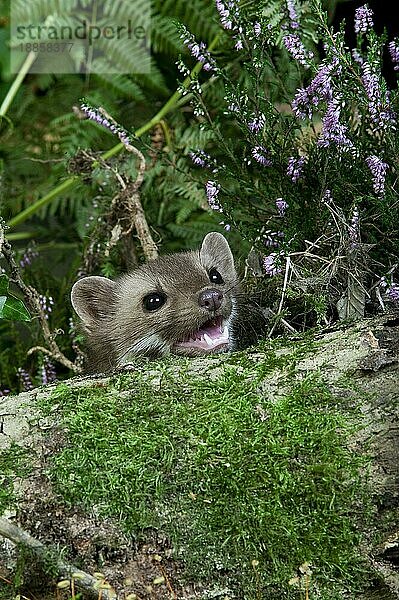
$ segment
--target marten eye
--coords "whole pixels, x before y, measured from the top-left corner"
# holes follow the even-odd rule
[[[167,297],[164,293],[158,292],[154,292],[147,295],[143,298],[143,304],[144,308],[148,311],[154,311],[158,309],[164,305],[166,301]]]
[[[224,281],[220,273],[214,268],[209,271],[209,278],[212,283],[220,284],[224,284]]]

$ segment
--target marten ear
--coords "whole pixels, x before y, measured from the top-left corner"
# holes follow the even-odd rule
[[[71,292],[71,301],[74,309],[85,325],[90,327],[93,323],[106,316],[110,313],[116,298],[116,283],[107,278],[98,276],[90,276],[78,280],[73,286]]]
[[[202,243],[200,250],[200,260],[204,267],[208,269],[215,268],[219,268],[224,272],[232,271],[235,274],[234,260],[228,243],[225,237],[221,234],[217,232],[211,232],[206,235]]]

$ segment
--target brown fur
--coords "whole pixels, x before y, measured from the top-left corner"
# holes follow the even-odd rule
[[[183,252],[164,256],[141,266],[132,272],[114,281],[103,277],[86,277],[74,284],[71,295],[72,304],[81,319],[87,341],[88,351],[87,370],[93,372],[106,371],[129,362],[129,356],[139,354],[156,357],[169,353],[183,354],[194,357],[205,352],[194,348],[173,347],[175,343],[200,327],[211,317],[220,316],[227,322],[230,334],[229,349],[234,347],[233,337],[237,300],[240,292],[238,279],[229,245],[222,234],[210,233],[205,238],[199,251]],[[222,305],[211,313],[199,304],[199,294],[208,288],[222,291],[223,296]],[[143,308],[143,298],[151,292],[164,292],[167,297],[166,304],[155,311],[149,312]],[[224,284],[216,284],[210,281],[208,272],[216,268],[223,278]]]

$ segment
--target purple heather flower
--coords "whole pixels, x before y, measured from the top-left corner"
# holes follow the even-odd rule
[[[30,376],[27,372],[27,371],[22,368],[17,368],[17,372],[23,392],[24,391],[29,391],[34,389],[34,386]]]
[[[220,20],[223,28],[229,30],[233,29],[233,23],[232,19],[237,16],[238,10],[237,5],[236,7],[235,2],[231,1],[227,2],[227,7],[225,3],[220,0],[216,0],[216,7],[218,11],[220,16]]]
[[[103,115],[102,116],[101,112],[88,105],[83,103],[81,105],[81,109],[86,115],[89,119],[94,121],[106,128],[114,134],[118,136],[121,142],[125,145],[130,145],[130,139],[129,134],[125,131],[123,127],[119,125],[112,122]]]
[[[296,11],[295,1],[293,0],[286,0],[286,3],[288,11],[290,22],[290,24],[291,28],[296,29],[299,27],[297,9]]]
[[[300,156],[299,158],[291,157],[288,159],[287,174],[291,179],[295,184],[301,176],[303,171],[303,167],[306,161],[306,157]]]
[[[243,43],[241,39],[238,39],[235,44],[234,48],[238,51],[243,49]]]
[[[264,257],[263,262],[263,264],[266,274],[270,276],[274,276],[282,271],[280,267],[278,265],[276,260],[277,256],[276,252]]]
[[[203,68],[207,71],[216,70],[216,62],[210,54],[205,43],[203,42],[197,42],[193,34],[192,34],[185,28],[183,28],[183,32],[180,37],[183,41],[183,42],[190,51],[190,52],[195,59],[203,64]]]
[[[264,125],[265,125],[266,119],[265,115],[262,113],[260,114],[252,117],[252,120],[248,123],[248,127],[251,132],[256,133],[257,133],[263,129]]]
[[[255,146],[252,150],[251,152],[254,159],[259,163],[264,166],[271,166],[272,162],[268,156],[269,156],[269,152],[262,146]]]
[[[393,125],[394,121],[395,121],[393,112],[389,105],[389,91],[383,91],[376,73],[372,69],[371,65],[366,61],[362,64],[362,81],[369,101],[368,106],[370,116],[376,128],[384,130]]]
[[[280,231],[279,232],[275,232],[268,230],[263,235],[264,242],[266,246],[271,247],[278,247],[280,242],[281,241],[277,238],[281,238],[284,237],[284,233]]]
[[[5,396],[9,394],[10,394],[10,390],[8,389],[3,389],[1,390],[0,388],[0,397]]]
[[[236,102],[232,101],[231,100],[229,104],[227,107],[228,110],[232,112],[239,112],[240,109],[239,106]]]
[[[327,103],[327,109],[322,121],[322,130],[316,143],[321,147],[327,147],[332,143],[336,144],[339,147],[346,149],[353,147],[353,143],[348,138],[346,134],[348,127],[340,122],[340,107],[337,100],[332,100]]]
[[[285,213],[288,207],[289,206],[287,202],[282,199],[284,198],[278,198],[275,203],[280,217],[286,216],[285,215]]]
[[[385,293],[388,299],[389,300],[393,302],[399,302],[399,284],[393,283],[391,285],[386,288]]]
[[[254,25],[254,32],[256,37],[259,37],[261,33],[261,24],[259,22],[255,22]]]
[[[38,252],[33,248],[32,247],[28,247],[25,252],[20,261],[19,262],[21,268],[24,268],[31,265],[32,261],[39,256]]]
[[[373,11],[366,5],[360,7],[355,10],[354,29],[357,34],[361,33],[365,33],[373,27]]]
[[[360,65],[362,65],[364,63],[364,59],[356,48],[352,49],[352,56],[356,63],[357,63]]]
[[[373,181],[373,188],[375,192],[378,196],[383,196],[384,192],[385,184],[386,172],[388,168],[388,164],[382,161],[381,159],[374,155],[370,155],[372,156],[367,157],[365,161],[371,172]]]
[[[348,232],[350,241],[354,245],[360,241],[360,222],[359,211],[356,205],[353,209],[352,213],[348,227]]]
[[[394,65],[394,70],[397,71],[399,70],[399,47],[396,41],[394,40],[389,43],[388,46],[392,61],[393,61]]]
[[[47,297],[42,295],[39,295],[39,300],[40,306],[43,312],[46,319],[48,319],[50,314],[52,311],[52,307],[54,304],[53,298],[50,295],[47,299]]]
[[[207,181],[205,185],[207,198],[208,199],[208,203],[211,209],[217,211],[222,212],[221,208],[217,201],[217,197],[219,193],[220,189],[220,184],[214,181]]]
[[[46,356],[43,359],[43,363],[41,373],[42,384],[45,385],[55,381],[57,379],[56,372],[54,365],[50,359]]]
[[[338,62],[335,58],[331,63],[321,63],[318,68],[315,76],[307,88],[299,88],[292,102],[292,109],[295,116],[302,118],[307,117],[312,118],[314,110],[318,107],[321,102],[325,102],[333,98],[333,90],[332,77],[338,75],[340,71],[340,67]]]
[[[204,167],[208,167],[210,163],[210,156],[202,150],[198,150],[194,152],[190,152],[189,155],[193,162],[196,166]]]
[[[222,221],[222,222],[219,223],[220,226],[221,224],[226,232],[227,230],[227,232],[231,230],[231,225]]]
[[[309,67],[309,61],[313,56],[313,52],[308,51],[304,46],[298,35],[295,33],[284,35],[283,39],[283,43],[287,50],[295,60],[306,67]]]

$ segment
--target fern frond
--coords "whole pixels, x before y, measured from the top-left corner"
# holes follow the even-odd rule
[[[104,14],[111,18],[115,19],[118,23],[125,24],[130,18],[135,27],[140,24],[149,23],[150,17],[150,3],[146,0],[104,0],[103,5],[102,5]]]
[[[161,15],[175,18],[184,23],[187,28],[199,39],[206,41],[211,40],[220,30],[216,8],[213,0],[192,0],[188,3],[187,0],[155,0],[154,5],[156,11]]]
[[[213,140],[215,136],[214,132],[208,129],[204,129],[190,127],[185,129],[181,132],[177,130],[176,133],[176,143],[177,147],[184,149],[184,153],[187,154],[193,150],[200,149],[204,149],[209,142]]]
[[[141,46],[134,40],[127,39],[122,42],[116,38],[110,39],[98,38],[95,50],[103,52],[109,64],[115,65],[113,71],[117,73],[148,73],[150,70],[150,54],[149,50]]]
[[[174,236],[183,240],[186,242],[186,248],[198,247],[203,238],[208,232],[213,230],[215,231],[220,230],[220,226],[218,226],[216,219],[210,215],[206,215],[206,220],[197,219],[192,223],[187,223],[183,225],[179,225],[174,223],[169,223],[166,228],[171,231]]]
[[[177,55],[186,51],[186,50],[180,38],[177,28],[176,21],[172,17],[159,15],[160,14],[153,14],[151,21],[151,45],[154,52],[172,55]]]
[[[48,16],[52,15],[69,14],[76,10],[79,4],[79,0],[63,0],[62,4],[57,0],[12,0],[11,6],[12,14],[12,18],[16,20],[20,23],[39,23],[44,21]]]
[[[106,66],[107,62],[105,58],[101,59],[99,58],[96,62],[96,67],[98,67],[95,74],[93,74],[95,78],[103,82],[112,89],[116,91],[119,96],[125,97],[137,101],[143,101],[145,97],[141,88],[126,75],[120,74],[109,73]]]

